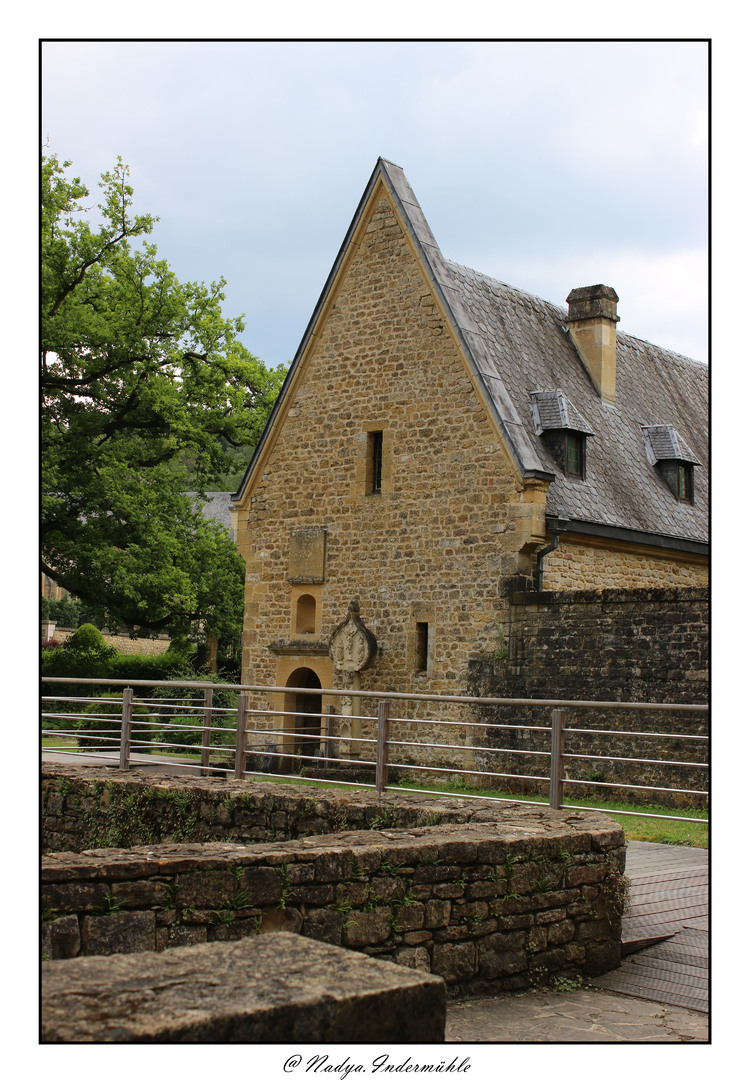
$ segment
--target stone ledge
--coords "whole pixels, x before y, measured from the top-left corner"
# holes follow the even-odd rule
[[[193,1042],[443,1042],[445,1025],[446,987],[441,978],[288,933],[277,933],[230,943],[219,943],[147,953],[44,962],[42,969],[42,1043],[105,1042],[132,1043]]]

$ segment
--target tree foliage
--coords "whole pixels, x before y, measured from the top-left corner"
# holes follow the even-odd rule
[[[241,623],[243,566],[225,529],[201,515],[199,505],[184,492],[211,489],[236,463],[235,449],[254,447],[281,385],[283,370],[269,370],[241,344],[242,321],[222,316],[223,280],[210,285],[180,282],[147,238],[156,220],[150,215],[134,215],[127,167],[119,159],[114,169],[101,176],[102,199],[95,210],[87,205],[89,190],[67,172],[70,164],[50,154],[42,159],[41,383],[42,401],[42,569],[70,592],[120,622],[146,630],[215,634],[225,639],[236,637]]]

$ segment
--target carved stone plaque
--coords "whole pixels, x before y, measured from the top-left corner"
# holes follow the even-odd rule
[[[288,581],[292,583],[323,583],[325,578],[326,540],[326,529],[321,527],[295,530],[291,532],[289,548],[289,562]]]
[[[359,615],[359,603],[355,600],[350,603],[346,619],[334,630],[329,642],[329,654],[336,668],[345,673],[355,673],[365,669],[373,662],[377,649],[377,642],[375,637],[364,624]]]

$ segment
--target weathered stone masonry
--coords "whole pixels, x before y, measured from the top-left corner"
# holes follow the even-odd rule
[[[45,775],[43,824],[55,846],[65,837],[83,842],[97,829],[111,830],[115,819],[106,810],[118,807],[124,830],[150,840],[143,846],[48,854],[43,860],[43,951],[51,958],[151,950],[250,936],[269,931],[290,931],[441,975],[452,987],[522,988],[555,974],[595,974],[619,965],[625,853],[623,831],[603,816],[460,800],[434,801],[393,795],[378,802],[358,792],[322,796],[321,791],[193,779],[165,780],[154,786],[110,770],[66,769]],[[235,842],[171,843],[159,831],[170,825],[173,837],[183,837],[189,828],[199,839],[210,823],[215,837],[232,835]],[[361,827],[329,835],[311,834],[342,823]],[[249,839],[273,833],[277,840],[248,846]],[[284,831],[299,837],[281,841]]]
[[[289,399],[282,441],[268,452],[257,484],[239,509],[238,545],[247,567],[243,681],[284,685],[296,666],[311,667],[325,687],[338,687],[327,652],[327,639],[345,615],[352,597],[360,599],[362,616],[380,645],[376,663],[362,675],[362,688],[412,688],[418,692],[453,693],[466,682],[468,657],[474,650],[492,650],[506,609],[501,580],[519,570],[519,559],[531,568],[530,555],[518,556],[534,511],[473,388],[471,379],[389,201],[381,199],[352,254],[344,278]],[[290,581],[289,554],[292,533],[315,527],[326,529],[323,581],[304,587]],[[383,431],[383,490],[375,494],[366,491],[367,432]],[[317,634],[294,636],[295,599],[307,589],[318,601]],[[413,659],[416,621],[430,623],[429,668],[418,673]],[[291,641],[307,648],[295,655],[284,648]],[[408,739],[414,735],[403,724],[395,735]]]
[[[519,698],[544,698],[656,703],[706,703],[708,699],[708,588],[684,588],[525,593],[511,595],[510,615],[504,657],[472,662],[472,690],[475,694]],[[707,742],[570,733],[566,739],[566,751],[647,759],[707,762]],[[707,714],[568,709],[568,726],[590,729],[707,735]],[[591,772],[610,782],[625,780],[674,788],[707,789],[707,770],[698,768],[574,760],[567,763],[570,777],[586,779]],[[499,708],[486,713],[487,720],[537,723],[541,720],[538,710]],[[503,732],[503,744],[533,749],[549,747],[533,730]],[[514,755],[501,761],[504,769],[528,774],[534,760]],[[701,798],[660,794],[657,801],[668,804],[706,804]],[[571,788],[565,792],[571,803],[585,791]]]

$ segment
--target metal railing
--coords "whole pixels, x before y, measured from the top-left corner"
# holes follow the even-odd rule
[[[576,761],[707,771],[709,763],[565,750],[568,735],[677,742],[708,743],[705,734],[567,726],[568,711],[676,713],[707,715],[706,705],[510,698],[226,684],[195,682],[42,677],[46,684],[123,687],[120,697],[42,695],[42,719],[55,726],[41,730],[48,743],[42,750],[60,757],[117,764],[121,768],[168,765],[241,779],[260,776],[374,789],[379,795],[387,791],[389,770],[438,776],[458,775],[483,781],[479,793],[459,795],[501,802],[530,801],[526,796],[489,797],[481,792],[493,779],[548,785],[549,800],[529,802],[559,808],[592,810],[592,806],[564,802],[564,787],[578,786],[705,798],[707,789],[569,777],[566,767]],[[392,712],[403,701],[478,708],[550,709],[549,723],[539,724],[405,717]],[[494,770],[477,762],[476,754],[486,759],[505,757],[535,757],[546,765],[543,774],[531,774]],[[490,731],[535,733],[545,739],[546,748],[503,747],[485,742]],[[256,698],[283,694],[321,697],[321,711],[275,709]],[[374,782],[330,777],[334,768],[374,770]],[[707,824],[704,818],[609,809],[595,810]],[[420,740],[404,740],[392,736],[392,727],[419,726]],[[352,714],[342,708],[353,700],[374,704],[376,714]],[[397,790],[456,797],[455,791],[411,787],[400,781]],[[465,743],[426,739],[440,736],[443,729],[466,733]],[[216,691],[236,699],[236,704],[220,707],[213,698]],[[430,750],[430,764],[414,760],[414,750]],[[474,766],[456,765],[474,753]],[[339,709],[330,702],[323,710],[322,699],[339,700]],[[360,736],[363,722],[373,736]],[[308,766],[318,769],[318,776],[308,773]],[[179,694],[165,698],[162,689]],[[302,715],[306,728],[296,728]],[[43,708],[57,703],[57,712]]]

